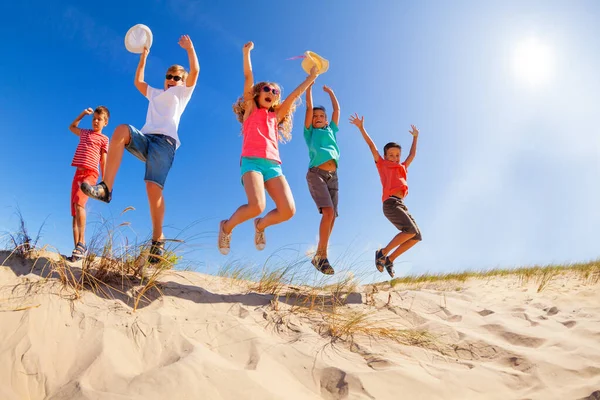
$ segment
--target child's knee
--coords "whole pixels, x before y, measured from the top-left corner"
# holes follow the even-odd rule
[[[251,213],[253,217],[260,215],[265,209],[267,205],[263,202],[252,202],[248,204],[248,209],[250,213]]]
[[[295,215],[296,211],[295,204],[291,204],[279,210],[281,215],[284,220],[288,220],[292,218]]]
[[[333,208],[334,207],[323,207],[321,210],[323,218],[324,218],[331,221],[335,219],[335,212]]]

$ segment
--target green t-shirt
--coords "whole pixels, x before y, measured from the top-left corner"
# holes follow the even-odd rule
[[[337,166],[340,154],[337,142],[336,135],[339,130],[335,122],[330,122],[328,125],[322,128],[314,128],[311,124],[310,128],[304,128],[304,137],[309,149],[309,156],[310,160],[309,164],[309,168],[318,166],[329,160],[334,160]]]

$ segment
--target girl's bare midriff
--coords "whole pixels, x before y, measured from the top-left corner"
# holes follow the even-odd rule
[[[318,166],[317,168],[330,172],[332,172],[336,170],[337,168],[337,166],[334,160],[332,158],[324,163]]]

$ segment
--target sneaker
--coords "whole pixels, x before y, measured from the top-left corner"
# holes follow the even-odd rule
[[[383,255],[382,249],[380,249],[376,251],[375,256],[375,263],[376,267],[379,272],[383,272],[386,258],[387,257]]]
[[[112,192],[108,190],[106,185],[103,181],[96,185],[91,185],[87,182],[83,182],[80,187],[84,194],[92,198],[108,203],[110,203],[112,196]]]
[[[257,218],[254,220],[255,234],[254,241],[256,249],[260,251],[264,249],[266,245],[266,241],[265,234],[264,230],[260,231],[257,227],[257,224],[260,219],[261,218]]]
[[[218,247],[221,254],[226,255],[230,252],[231,233],[227,234],[224,232],[223,227],[226,220],[221,220],[220,225],[218,237]]]
[[[152,242],[149,253],[151,254],[148,257],[148,262],[152,264],[156,264],[163,260],[165,242],[163,241],[156,241],[152,240]]]
[[[385,268],[390,276],[392,277],[390,278],[394,278],[395,274],[394,267],[393,268],[393,263],[386,255],[385,260]]]
[[[334,270],[330,264],[327,258],[323,258],[315,256],[312,260],[311,262],[316,269],[320,272],[326,275],[332,275],[334,274]]]

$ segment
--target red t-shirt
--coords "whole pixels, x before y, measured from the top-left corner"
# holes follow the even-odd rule
[[[80,141],[76,149],[72,162],[72,166],[84,168],[98,172],[98,166],[100,162],[101,154],[108,152],[108,148],[109,140],[107,136],[92,130],[84,129],[80,129]]]
[[[408,192],[407,177],[407,169],[404,163],[397,163],[389,161],[380,156],[376,164],[383,188],[382,202],[384,201],[392,195],[400,193],[403,198],[407,196]]]

